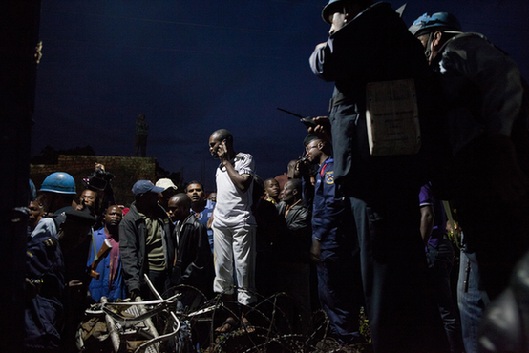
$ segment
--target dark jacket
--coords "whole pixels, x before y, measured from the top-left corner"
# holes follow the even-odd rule
[[[119,227],[119,244],[124,280],[129,292],[139,289],[145,283],[143,274],[148,272],[148,263],[146,251],[146,245],[147,231],[144,219],[139,214],[135,202],[133,202],[128,213],[121,221]],[[163,221],[163,228],[164,234],[162,240],[166,265],[168,272],[171,272],[173,267],[175,250],[175,242],[173,232],[173,225],[164,210],[159,206],[155,211],[156,217]]]
[[[214,268],[213,267],[213,259],[208,240],[206,229],[193,214],[192,214],[185,219],[180,227],[180,231],[178,244],[177,259],[175,269],[175,273],[179,274],[178,284],[183,284],[190,285],[199,289],[206,295],[211,294],[213,285]]]
[[[277,241],[277,252],[279,261],[292,262],[308,262],[311,240],[311,227],[309,213],[307,207],[302,204],[294,205],[285,217],[286,209],[286,205],[282,202],[279,208],[280,215],[285,218],[284,230]]]
[[[334,181],[333,157],[329,157],[320,167],[316,175],[315,187],[312,218],[312,237],[320,241],[322,250],[339,248],[343,251],[350,251],[353,244],[354,227],[353,218],[347,200],[339,192]]]
[[[60,331],[64,317],[63,298],[65,285],[64,278],[64,260],[57,240],[48,234],[36,236],[30,239],[27,245],[26,256],[26,292],[25,323],[24,346],[31,349],[42,348],[52,349],[58,347],[61,341]]]
[[[414,79],[418,98],[419,118],[422,119],[422,109],[430,104],[425,103],[425,89],[430,89],[433,75],[429,69],[421,44],[408,30],[398,14],[386,3],[376,3],[349,22],[340,30],[330,35],[326,47],[314,51],[308,61],[314,74],[327,81],[334,81],[335,86],[330,105],[329,119],[331,127],[334,163],[334,176],[337,181],[348,186],[350,194],[361,198],[387,184],[386,190],[402,187],[404,183],[420,187],[426,180],[419,174],[425,169],[417,163],[418,155],[408,156],[374,157],[370,156],[366,120],[366,87],[368,83],[404,79]],[[344,183],[345,178],[351,182]]]

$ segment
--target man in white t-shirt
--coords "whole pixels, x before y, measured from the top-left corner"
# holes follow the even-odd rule
[[[255,285],[255,239],[256,223],[251,211],[252,201],[252,183],[255,166],[252,155],[241,153],[236,153],[233,147],[233,137],[231,133],[223,128],[214,132],[209,138],[209,150],[212,156],[220,159],[220,163],[216,171],[217,199],[212,227],[214,232],[215,279],[213,288],[216,293],[223,293],[227,299],[234,294],[234,271],[237,282],[237,301],[247,306],[256,300],[253,292]],[[222,326],[226,331],[232,328]],[[228,324],[234,326],[234,322]]]

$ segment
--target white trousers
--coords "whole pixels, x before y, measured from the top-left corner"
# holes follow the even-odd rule
[[[221,227],[213,227],[214,237],[215,278],[213,286],[214,292],[219,293],[230,294],[234,294],[234,271],[237,284],[237,299],[239,303],[247,305],[257,300],[254,295],[255,287],[255,266],[256,252],[255,248],[256,226],[244,225],[244,226],[235,228]]]

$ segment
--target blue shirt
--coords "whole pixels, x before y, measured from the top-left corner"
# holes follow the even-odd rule
[[[110,301],[114,301],[126,298],[124,284],[122,274],[121,258],[118,256],[116,263],[111,265],[111,256],[110,252],[100,261],[95,270],[100,274],[99,279],[92,278],[89,287],[92,298],[96,301],[100,301],[101,297],[104,296]],[[95,256],[101,247],[106,237],[104,227],[103,227],[94,232],[94,234],[90,250],[90,254],[87,265],[89,266],[93,263]],[[114,280],[110,281],[112,272],[115,274]],[[115,271],[113,271],[113,266],[116,266]],[[114,243],[116,247],[120,246],[116,243]]]

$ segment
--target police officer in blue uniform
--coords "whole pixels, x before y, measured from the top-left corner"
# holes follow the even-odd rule
[[[312,224],[312,239],[311,256],[317,263],[318,291],[320,302],[329,319],[331,334],[338,341],[344,344],[357,343],[363,340],[359,332],[359,312],[363,302],[363,294],[360,270],[360,258],[350,208],[347,204],[347,199],[339,193],[334,182],[333,159],[331,155],[331,148],[328,142],[313,135],[309,135],[306,139],[306,156],[309,161],[317,163],[319,168],[315,178]]]

